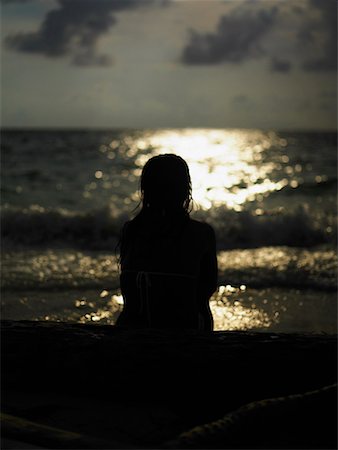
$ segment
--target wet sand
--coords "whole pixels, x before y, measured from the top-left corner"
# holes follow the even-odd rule
[[[337,339],[335,335],[229,332],[200,333],[195,331],[175,332],[167,330],[123,330],[112,326],[20,321],[2,321],[2,399],[4,448],[20,448],[20,442],[42,448],[336,448],[336,388],[332,386],[337,380]],[[267,402],[260,400],[278,398]]]

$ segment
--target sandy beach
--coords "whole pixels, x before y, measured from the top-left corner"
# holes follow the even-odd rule
[[[337,340],[335,335],[254,333],[250,332],[224,332],[200,333],[195,331],[175,332],[168,330],[125,330],[110,326],[20,321],[2,321],[3,368],[2,384],[3,392],[3,437],[8,448],[19,448],[15,442],[24,442],[44,448],[282,448],[336,448],[336,368]]]

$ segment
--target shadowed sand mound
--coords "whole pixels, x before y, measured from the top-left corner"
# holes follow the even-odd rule
[[[38,322],[7,322],[2,322],[2,399],[4,448],[21,448],[17,442],[24,442],[49,448],[336,448],[336,392],[334,387],[322,388],[336,383],[336,336],[233,332],[198,333],[194,331],[178,332],[159,330],[124,330],[109,326]]]

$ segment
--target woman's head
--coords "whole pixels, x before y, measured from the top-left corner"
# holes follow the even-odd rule
[[[125,246],[136,233],[140,224],[145,219],[146,226],[149,232],[163,234],[177,233],[181,226],[189,217],[190,204],[192,200],[191,193],[191,181],[188,167],[185,161],[179,156],[172,154],[164,154],[149,159],[145,165],[142,171],[140,186],[142,197],[142,209],[131,221],[126,224],[122,232],[120,240],[117,246],[122,256]],[[151,222],[156,228],[149,228],[149,217]],[[153,211],[156,217],[161,220],[154,220]],[[175,225],[179,225],[178,229]]]
[[[156,211],[168,212],[183,211],[188,212],[190,204],[192,199],[191,194],[191,181],[188,167],[185,161],[179,156],[172,154],[163,154],[152,158],[148,160],[143,169],[141,177],[141,191],[142,195],[143,209],[150,209]]]

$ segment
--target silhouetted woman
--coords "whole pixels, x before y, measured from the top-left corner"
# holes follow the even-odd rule
[[[121,274],[120,279],[121,289],[124,300],[124,308],[118,320],[117,325],[139,328],[164,328],[213,330],[213,321],[208,300],[217,287],[217,266],[215,236],[213,229],[207,224],[189,218],[189,209],[191,201],[191,182],[188,166],[182,158],[173,154],[164,154],[150,159],[144,166],[141,177],[142,208],[135,218],[124,225],[120,245]]]

